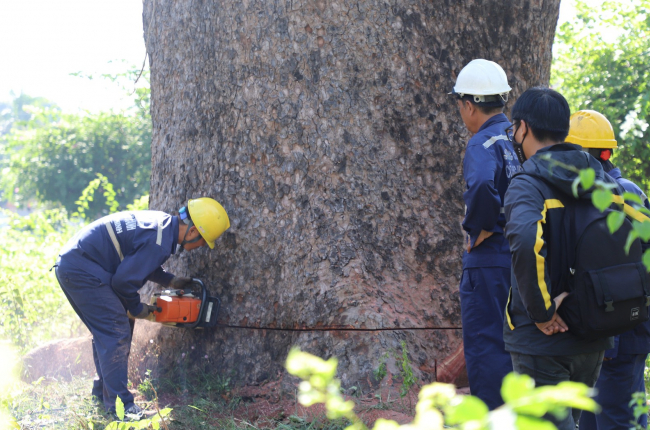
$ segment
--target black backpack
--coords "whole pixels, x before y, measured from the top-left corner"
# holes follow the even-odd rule
[[[563,244],[561,248],[565,254],[563,271],[560,277],[560,283],[565,291],[570,293],[564,300],[558,310],[558,314],[564,319],[571,333],[586,339],[596,339],[621,334],[648,320],[649,316],[648,307],[650,303],[650,278],[642,261],[642,248],[640,240],[636,239],[626,255],[625,246],[632,223],[626,218],[621,228],[612,235],[609,231],[606,220],[612,209],[608,209],[603,212],[594,207],[590,199],[569,199],[565,201]]]

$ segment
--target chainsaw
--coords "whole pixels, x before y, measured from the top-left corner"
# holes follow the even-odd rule
[[[187,289],[164,290],[153,295],[154,299],[152,305],[156,308],[153,313],[152,321],[172,326],[191,329],[206,328],[211,328],[217,325],[217,318],[221,303],[220,299],[216,297],[210,296],[203,282],[197,278],[192,278],[191,286]]]

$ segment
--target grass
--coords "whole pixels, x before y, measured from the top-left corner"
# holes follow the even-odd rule
[[[172,400],[175,404],[167,405],[156,399],[147,400],[142,392],[136,390],[136,403],[152,410],[165,407],[172,407],[171,420],[168,424],[169,430],[215,429],[226,430],[343,430],[348,424],[340,420],[332,422],[324,418],[311,421],[294,415],[286,416],[265,417],[257,421],[248,420],[235,416],[235,408],[240,411],[246,407],[241,399],[229,397],[224,379],[213,376],[205,379],[203,384],[192,384],[193,388],[179,395],[177,386],[169,393],[161,394],[166,401]],[[10,413],[24,430],[40,429],[63,430],[78,429],[91,430],[103,430],[113,419],[105,413],[103,405],[92,400],[90,394],[92,378],[75,378],[70,381],[42,380],[34,384],[18,383],[16,392],[12,395],[7,404]],[[146,380],[139,385],[147,391],[156,384]],[[215,386],[220,388],[214,391]]]
[[[110,421],[110,417],[104,412],[104,408],[92,400],[89,393],[92,381],[78,378],[69,382],[47,381],[43,380],[34,384],[22,384],[18,393],[13,395],[8,405],[10,412],[16,419],[22,429],[39,429],[46,428],[55,430],[59,429],[63,430],[72,428],[81,429],[91,428],[91,423],[96,428],[103,429]]]

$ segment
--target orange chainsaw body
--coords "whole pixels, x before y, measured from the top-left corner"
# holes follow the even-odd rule
[[[201,300],[195,297],[168,296],[157,297],[155,305],[158,309],[154,312],[155,318],[155,322],[164,323],[191,323],[196,322],[199,316],[201,308]]]

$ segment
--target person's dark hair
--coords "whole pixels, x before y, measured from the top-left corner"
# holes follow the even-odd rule
[[[502,113],[504,109],[505,103],[501,102],[495,102],[495,101],[484,103],[476,103],[473,99],[473,95],[464,95],[460,100],[464,102],[468,101],[476,106],[480,112],[486,115],[491,115],[495,114]]]
[[[544,87],[533,87],[525,91],[517,100],[512,109],[511,115],[513,123],[523,120],[528,124],[535,138],[540,141],[551,140],[557,142],[563,142],[568,134],[570,125],[570,109],[567,101],[561,94],[552,89]]]

